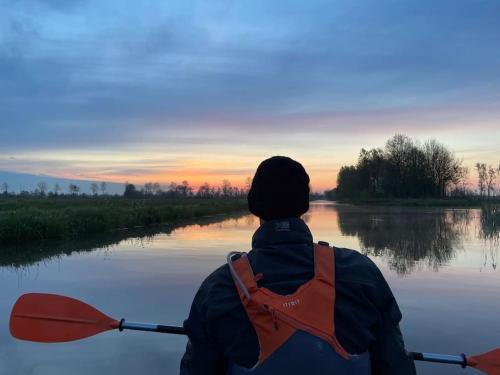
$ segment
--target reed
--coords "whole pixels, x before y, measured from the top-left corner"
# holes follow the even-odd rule
[[[17,243],[40,240],[77,238],[91,234],[95,234],[117,229],[143,227],[149,227],[163,223],[171,223],[176,221],[232,212],[246,209],[246,203],[245,199],[227,198],[200,199],[196,198],[184,199],[132,199],[118,198],[100,199],[99,198],[42,198],[8,199],[0,200],[0,244]]]

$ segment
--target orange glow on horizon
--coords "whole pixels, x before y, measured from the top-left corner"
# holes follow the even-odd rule
[[[206,183],[213,187],[217,187],[222,185],[223,180],[228,180],[233,187],[241,188],[245,188],[247,178],[252,178],[254,171],[247,174],[232,175],[228,176],[223,174],[213,173],[203,173],[197,174],[187,170],[186,173],[174,173],[170,172],[165,174],[150,174],[142,175],[139,179],[132,176],[122,175],[89,175],[88,178],[90,180],[112,182],[128,182],[140,186],[150,182],[158,182],[162,187],[166,187],[173,182],[178,184],[184,181],[188,181],[189,185],[196,190],[201,186]],[[332,171],[328,177],[319,175],[309,172],[311,180],[311,191],[320,192],[334,188],[336,185],[336,177],[337,171]],[[60,175],[57,177],[73,179],[73,175]],[[327,178],[334,175],[334,179]]]
[[[259,163],[272,155],[265,155],[261,158],[243,158],[228,160],[224,159],[200,161],[195,159],[183,160],[173,168],[144,167],[135,169],[135,173],[123,173],[120,168],[116,168],[116,173],[113,168],[96,166],[92,171],[76,175],[73,170],[64,169],[50,174],[55,177],[71,179],[103,181],[115,183],[123,183],[128,182],[140,186],[150,182],[158,182],[165,189],[171,182],[180,183],[186,180],[195,191],[202,185],[207,183],[214,187],[222,186],[223,180],[228,180],[234,188],[246,188],[247,178],[252,178]],[[339,164],[333,162],[329,165],[329,160],[325,159],[321,164],[314,159],[292,155],[291,157],[303,164],[310,177],[311,190],[315,192],[321,192],[335,187]],[[98,164],[105,164],[104,160]]]

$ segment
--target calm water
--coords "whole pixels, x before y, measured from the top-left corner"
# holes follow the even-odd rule
[[[224,262],[227,252],[235,250],[249,250],[251,236],[258,226],[258,220],[251,216],[222,218],[217,222],[186,226],[149,237],[121,240],[116,238],[91,241],[84,244],[60,245],[59,251],[68,253],[46,259],[35,248],[25,257],[19,258],[15,252],[7,252],[0,260],[0,374],[176,374],[186,341],[184,337],[142,332],[109,332],[79,341],[61,344],[39,344],[15,340],[8,334],[8,318],[12,305],[20,294],[33,291],[63,294],[87,301],[113,317],[141,321],[180,325],[188,313],[193,296],[204,277]],[[500,345],[500,272],[496,269],[499,251],[498,232],[488,230],[487,224],[481,222],[481,210],[362,208],[316,202],[304,218],[312,230],[315,240],[325,240],[340,247],[349,247],[367,254],[378,264],[396,295],[404,316],[402,327],[409,350],[454,353],[478,353]],[[474,370],[464,370],[455,366],[418,364],[418,374],[475,374]],[[74,249],[95,247],[94,251],[70,252]]]

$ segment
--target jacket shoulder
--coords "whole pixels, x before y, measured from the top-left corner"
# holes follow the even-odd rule
[[[394,303],[394,296],[388,284],[379,268],[369,257],[354,250],[342,248],[336,248],[335,252],[336,258],[336,273],[337,287],[347,289],[354,289],[358,290],[367,297],[381,310],[386,309],[388,304]],[[401,314],[395,311],[395,320]]]
[[[202,283],[194,299],[193,304],[199,312],[202,317],[207,323],[214,322],[233,311],[237,310],[237,314],[242,307],[238,293],[233,281],[228,265],[224,264],[211,273]]]
[[[380,273],[380,271],[375,263],[367,256],[355,250],[350,249],[346,248],[341,248],[335,247],[335,257],[337,268],[349,268],[352,273],[358,272],[358,276],[361,275],[371,276],[372,277]]]
[[[237,292],[232,279],[229,268],[228,264],[223,264],[206,277],[202,283],[199,289],[198,294],[202,294],[206,298],[218,298],[221,292],[222,294],[229,293],[233,294]]]

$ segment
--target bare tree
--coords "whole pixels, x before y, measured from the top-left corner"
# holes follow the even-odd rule
[[[53,191],[55,195],[58,195],[61,190],[61,188],[59,184],[57,183],[56,182],[53,188]]]
[[[196,194],[199,197],[206,198],[211,196],[211,189],[210,185],[206,182],[204,184],[200,186]]]
[[[68,187],[70,194],[75,195],[77,195],[79,193],[80,189],[80,187],[74,184],[70,183]]]
[[[225,178],[222,182],[222,192],[223,196],[228,197],[232,195],[232,191],[233,191],[230,181],[226,179]]]
[[[144,185],[144,193],[147,195],[152,195],[153,193],[153,183],[151,182],[149,182]]]
[[[187,197],[192,195],[192,187],[190,187],[188,182],[189,181],[186,180],[182,181],[181,185],[177,185],[177,191],[179,191],[180,192],[182,196]]]
[[[497,176],[500,176],[500,164],[499,164],[496,170],[497,174]],[[499,191],[500,189],[500,188],[498,189]]]
[[[92,182],[90,186],[90,189],[93,195],[96,196],[99,190],[99,187],[97,183],[96,182]]]
[[[425,152],[428,166],[432,179],[439,191],[439,196],[443,197],[449,184],[453,183],[457,184],[459,182],[461,175],[462,161],[456,158],[451,151],[450,151],[444,146],[435,140],[431,140],[425,143]]]
[[[3,194],[5,195],[9,194],[8,193],[9,186],[7,182],[3,182],[1,186]]]
[[[478,186],[481,198],[483,196],[485,191],[486,185],[487,173],[486,164],[477,162],[475,166],[478,174]]]
[[[46,192],[48,188],[47,183],[43,181],[37,184],[38,190],[41,196],[45,196]]]
[[[161,191],[161,186],[158,182],[154,182],[156,183],[153,183],[152,190],[155,195],[157,195],[161,194],[162,190]]]
[[[490,165],[487,169],[487,179],[486,177],[487,194],[490,199],[491,193],[494,193],[495,187],[495,181],[497,176],[496,174],[497,172],[495,168]]]
[[[459,182],[456,184],[459,189],[464,196],[467,192],[467,178],[469,174],[469,168],[467,167],[461,167],[459,171]],[[461,184],[460,188],[459,185],[459,184]]]
[[[106,182],[102,181],[100,184],[100,188],[102,195],[104,195],[106,191],[107,187],[107,186]]]

